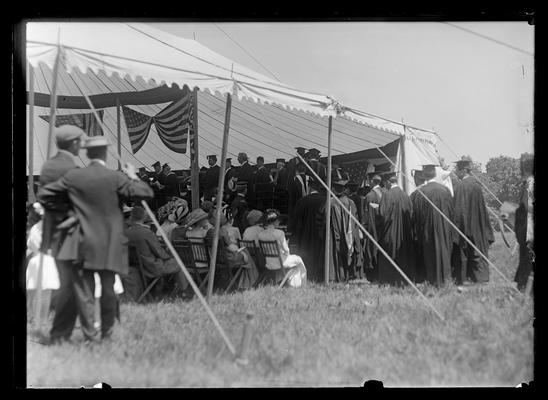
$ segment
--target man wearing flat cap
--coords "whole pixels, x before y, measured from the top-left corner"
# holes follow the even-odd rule
[[[210,202],[215,194],[218,184],[219,178],[220,168],[217,164],[217,155],[208,155],[207,158],[209,166],[204,175],[204,183],[203,185],[205,193],[204,194],[204,199]]]
[[[72,207],[79,222],[81,237],[79,248],[79,259],[74,262],[58,265],[61,286],[66,290],[56,300],[56,311],[50,334],[52,341],[70,339],[77,315],[79,316],[85,340],[90,341],[98,341],[98,333],[94,325],[94,293],[95,285],[94,272],[99,273],[101,284],[101,338],[106,339],[111,336],[117,308],[117,301],[114,289],[115,274],[124,275],[128,273],[128,257],[127,238],[124,233],[124,223],[122,204],[127,200],[151,199],[153,195],[152,189],[138,178],[135,167],[129,164],[125,166],[124,173],[108,169],[106,165],[107,149],[109,144],[104,136],[88,137],[83,147],[87,149],[87,156],[90,161],[86,168],[78,168],[70,170],[58,181],[43,186],[37,196],[47,209],[57,209],[68,201]]]
[[[56,181],[66,174],[71,169],[78,168],[74,158],[78,156],[81,146],[81,141],[86,135],[84,131],[78,127],[71,125],[63,125],[55,129],[55,138],[58,149],[58,153],[44,163],[40,175],[40,187]],[[42,252],[52,251],[52,256],[58,260],[73,260],[77,257],[76,246],[78,239],[76,230],[73,226],[69,229],[58,230],[56,227],[69,216],[70,212],[68,208],[64,210],[45,210],[43,222],[43,235],[41,247]]]
[[[451,280],[451,256],[455,232],[450,224],[425,198],[422,194],[417,193],[413,207],[413,223],[419,249],[421,253],[426,281],[435,286],[442,286]],[[424,194],[449,220],[454,221],[454,211],[453,200],[449,189],[436,181],[436,165],[423,165],[422,172],[426,184],[416,189]]]
[[[67,205],[65,209],[52,210],[44,209],[42,236],[40,251],[45,254],[51,249],[51,254],[55,259],[60,274],[64,273],[64,267],[78,258],[79,229],[78,229],[72,208]],[[57,181],[69,171],[77,167],[75,160],[79,153],[82,139],[86,136],[85,132],[77,126],[69,125],[63,125],[54,129],[55,140],[58,150],[57,154],[45,162],[42,167],[39,181],[41,186]],[[64,296],[65,286],[61,286],[53,295],[53,305],[56,298]],[[57,227],[64,221],[69,221],[69,216],[74,221],[61,230]],[[62,282],[66,281],[65,276],[60,276]]]
[[[494,242],[494,236],[481,187],[471,175],[472,159],[464,158],[456,162],[455,172],[460,180],[454,191],[454,208],[455,224],[482,253],[487,257],[490,244]],[[458,243],[458,255],[454,260],[454,276],[458,284],[462,284],[469,280],[475,283],[485,283],[489,281],[489,267],[485,260],[480,256],[464,238],[459,235],[456,239]]]

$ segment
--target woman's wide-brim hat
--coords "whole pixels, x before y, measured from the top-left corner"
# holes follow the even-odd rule
[[[200,208],[196,209],[189,213],[188,215],[185,222],[185,226],[190,227],[203,220],[208,218],[208,214],[203,210]]]
[[[256,224],[262,219],[263,215],[263,214],[261,211],[257,210],[251,210],[247,215],[247,219],[248,223],[252,226]]]

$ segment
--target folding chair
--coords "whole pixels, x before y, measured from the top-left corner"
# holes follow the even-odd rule
[[[293,270],[289,268],[285,268],[283,265],[283,261],[277,241],[265,241],[259,240],[260,249],[262,253],[265,258],[265,274],[269,270],[274,270],[281,269],[284,273],[284,277],[280,284],[277,288],[282,288],[289,277],[293,272]],[[260,276],[258,280],[259,282],[261,277]]]
[[[209,252],[204,241],[197,239],[192,239],[190,240],[178,240],[172,242],[174,248],[180,257],[187,270],[193,275],[199,286],[201,291],[209,275]],[[204,278],[201,277],[202,274],[206,274]]]
[[[160,281],[161,277],[156,277],[151,279],[150,283],[147,285],[148,280],[145,274],[141,256],[139,254],[134,246],[129,246],[129,259],[137,261],[137,268],[142,282],[145,288],[138,298],[136,303],[140,303],[147,295],[150,299],[151,294],[150,293],[151,289]]]
[[[258,266],[259,263],[257,255],[258,253],[257,248],[253,240],[249,241],[247,240],[237,239],[239,248],[245,247]],[[232,286],[236,281],[239,276],[240,276],[244,269],[242,264],[237,270],[223,293],[227,293]]]

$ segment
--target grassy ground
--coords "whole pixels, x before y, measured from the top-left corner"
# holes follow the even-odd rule
[[[533,379],[533,350],[532,301],[520,299],[493,270],[490,284],[461,293],[453,286],[433,293],[429,299],[446,320],[442,323],[411,288],[399,289],[369,285],[365,282],[354,282],[350,284],[314,285],[299,289],[262,288],[225,296],[213,296],[210,305],[236,348],[240,347],[246,311],[254,312],[254,333],[249,352],[249,365],[241,366],[234,363],[227,348],[198,300],[144,305],[122,304],[122,324],[118,325],[113,340],[91,349],[82,345],[80,332],[76,330],[73,336],[75,343],[45,347],[28,340],[27,353],[27,383],[29,387],[88,387],[98,382],[106,382],[115,387],[190,387],[359,386],[369,379],[383,380],[385,386],[513,386]],[[513,277],[518,255],[511,257],[498,241],[491,247],[490,258],[508,277]]]

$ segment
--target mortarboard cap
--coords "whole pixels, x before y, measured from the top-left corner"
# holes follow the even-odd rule
[[[422,165],[422,172],[435,172],[435,168],[438,166],[435,164],[424,164],[426,165]]]
[[[320,155],[320,151],[318,149],[314,148],[310,149],[309,148],[308,154],[311,156],[318,156]]]
[[[226,162],[230,162],[233,160],[230,158],[226,158]]]
[[[162,168],[169,167],[169,165],[170,164],[167,163],[163,164]]]
[[[80,128],[76,126],[72,125],[63,125],[55,129],[55,138],[57,143],[63,143],[72,141],[81,137],[86,137],[85,132]]]
[[[277,158],[279,159],[276,159],[276,163],[280,162],[285,163],[286,162],[285,159],[281,158]]]
[[[303,147],[295,147],[295,148],[300,154],[300,152],[304,152],[307,150]]]
[[[471,158],[467,156],[463,156],[460,160],[454,162],[456,165],[458,169],[467,168],[468,168],[471,166],[472,160]]]
[[[207,159],[214,158],[216,161],[217,157],[216,155],[209,155],[206,157]]]
[[[146,168],[145,167],[141,167],[137,170],[142,173],[146,172]]]
[[[153,167],[160,166],[161,166],[161,163],[158,161],[157,161],[153,164],[152,165]]]
[[[351,180],[346,183],[346,185],[347,187],[352,188],[357,188],[359,185],[359,183]]]

